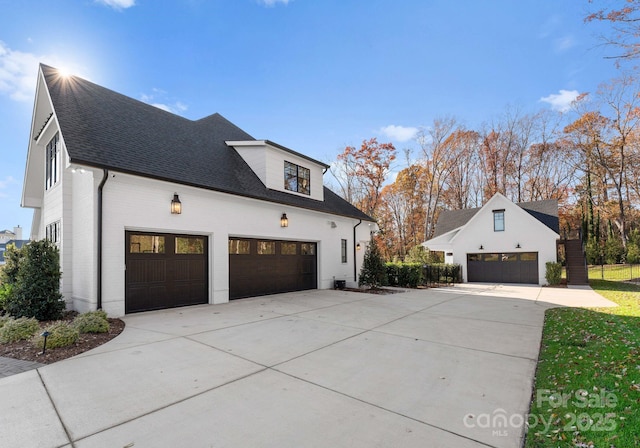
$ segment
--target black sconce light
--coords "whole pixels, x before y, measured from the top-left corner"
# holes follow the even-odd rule
[[[361,244],[359,242],[356,244],[356,248],[358,251],[361,250]]]
[[[517,243],[516,248],[518,249],[522,248],[521,247],[520,243]]]
[[[174,196],[171,202],[171,213],[174,214],[181,214],[182,210],[182,206],[178,194],[174,193]]]
[[[480,245],[479,250],[483,250],[484,249],[483,245]]]
[[[288,219],[286,213],[283,213],[281,217],[280,222],[281,227],[288,227]]]

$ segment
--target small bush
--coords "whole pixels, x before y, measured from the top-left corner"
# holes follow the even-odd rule
[[[0,342],[5,343],[9,343],[31,338],[40,328],[37,320],[33,318],[27,318],[23,317],[16,319],[11,318],[5,321],[4,325],[0,329]]]
[[[74,327],[77,328],[80,333],[104,333],[109,331],[109,324],[105,312],[101,310],[78,315],[73,322]]]
[[[388,285],[393,286],[415,288],[422,283],[422,279],[423,265],[420,263],[386,263],[387,283]]]
[[[12,294],[13,285],[6,283],[3,284],[0,284],[0,314],[2,314],[5,310],[5,308],[7,301]]]
[[[628,244],[627,249],[626,262],[630,264],[636,264],[640,263],[640,247],[635,243],[632,243]]]
[[[75,343],[79,337],[79,330],[69,323],[64,321],[58,321],[46,327],[44,331],[48,331],[50,333],[47,339],[47,348],[56,348],[69,346]],[[44,338],[40,333],[32,339],[32,344],[36,347],[42,349],[44,345]]]
[[[13,318],[8,315],[0,315],[0,330],[4,325],[5,323],[13,319]]]
[[[561,280],[562,270],[562,264],[555,262],[546,262],[546,272],[545,277],[549,285],[556,285],[560,284]]]

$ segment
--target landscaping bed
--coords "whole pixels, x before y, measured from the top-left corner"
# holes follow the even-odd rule
[[[104,344],[119,335],[123,330],[125,325],[123,321],[119,319],[108,318],[109,331],[104,333],[81,333],[77,341],[70,346],[51,349],[48,348],[44,354],[42,354],[42,349],[35,347],[30,340],[24,340],[8,343],[0,343],[0,357],[6,357],[23,360],[33,361],[45,364],[53,363],[82,353]],[[74,312],[66,312],[61,320],[71,322],[78,314]],[[39,323],[41,330],[38,334],[55,321],[41,321]]]

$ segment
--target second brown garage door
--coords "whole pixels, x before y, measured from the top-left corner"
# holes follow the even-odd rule
[[[234,299],[278,293],[313,289],[317,289],[317,248],[316,243],[310,242],[229,238],[229,277],[230,299]]]

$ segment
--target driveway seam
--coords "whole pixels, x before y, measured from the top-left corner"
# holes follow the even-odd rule
[[[471,351],[491,354],[509,357],[512,358],[538,362],[537,361],[537,358],[531,358],[524,356],[519,356],[511,354],[497,352],[475,348],[467,347],[454,344],[449,344],[442,342],[408,336],[385,332],[380,330],[371,330],[379,334],[398,337],[411,340],[418,340],[424,342],[435,344],[448,347],[452,347]]]
[[[76,448],[73,439],[70,434],[68,429],[64,422],[55,402],[52,397],[48,389],[45,381],[40,372],[39,367],[36,371],[38,375],[40,381],[54,410],[59,421],[72,448]],[[64,444],[60,446],[65,446]]]
[[[270,368],[270,370],[274,370],[274,371],[323,389],[362,403],[373,407],[416,422],[448,433],[458,437],[463,438],[490,448],[495,448],[495,446],[472,438],[438,426],[404,414],[364,400],[331,388],[308,380],[277,369]]]
[[[236,382],[250,377],[263,372],[270,368],[266,367],[259,370],[228,381],[224,383],[183,398],[144,413],[140,414],[135,417],[100,430],[83,436],[75,440],[75,442],[81,441],[88,438],[109,430],[113,429],[141,418],[169,408],[173,406],[187,401],[194,398],[222,387]],[[262,364],[254,363],[260,365]]]

